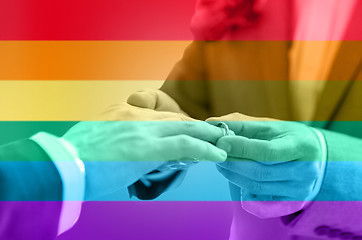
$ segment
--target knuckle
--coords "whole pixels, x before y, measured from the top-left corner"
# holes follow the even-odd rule
[[[183,124],[186,129],[191,130],[194,128],[194,123],[193,123],[189,121],[184,121]]]
[[[182,151],[189,151],[192,146],[192,144],[190,140],[190,137],[186,135],[180,135],[178,139],[177,145],[178,143],[178,148]]]

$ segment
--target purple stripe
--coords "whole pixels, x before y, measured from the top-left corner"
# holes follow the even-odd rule
[[[75,227],[60,237],[61,240],[82,239],[101,239],[114,240],[124,239],[131,240],[135,239],[179,240],[190,240],[213,239],[217,240],[228,239],[232,217],[232,202],[165,202],[155,201],[153,202],[89,202],[84,204],[82,215]]]
[[[254,233],[259,235],[268,234],[268,231],[277,231],[271,224],[282,222],[279,218],[272,221],[259,219],[249,215],[241,209],[239,202],[221,201],[212,201],[208,202],[198,201],[173,202],[169,201],[152,201],[148,202],[134,201],[104,201],[102,202],[88,202],[84,203],[81,216],[76,226],[58,238],[62,240],[79,239],[125,239],[129,240],[148,239],[166,240],[170,239],[177,240],[186,239],[191,240],[195,239],[221,240],[229,238],[231,223],[234,209],[236,217],[236,224],[243,225],[244,228],[235,226],[237,231],[245,230],[249,236]],[[1,213],[0,222],[0,239],[17,239],[8,237],[13,236],[16,231],[19,236],[30,236],[41,233],[51,236],[54,232],[58,217],[59,202],[0,202]],[[312,231],[320,222],[337,221],[341,227],[348,219],[352,219],[362,212],[362,202],[343,202],[328,201],[324,202],[314,202],[305,213],[300,214],[296,229],[303,218],[307,218]],[[242,236],[243,232],[239,232],[237,236]],[[314,213],[314,217],[309,214]]]

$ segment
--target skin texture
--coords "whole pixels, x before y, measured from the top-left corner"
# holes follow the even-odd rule
[[[223,134],[222,130],[205,122],[197,121],[177,113],[162,113],[147,109],[143,109],[124,104],[120,104],[112,107],[100,116],[101,121],[80,122],[68,131],[63,137],[75,146],[78,151],[80,158],[84,161],[86,172],[86,200],[94,199],[126,187],[132,184],[148,173],[160,167],[167,162],[191,159],[208,160],[219,162],[226,160],[226,153],[213,145]]]
[[[228,152],[228,160],[217,165],[218,171],[233,184],[242,189],[242,207],[250,213],[262,218],[282,216],[296,212],[304,208],[315,192],[314,186],[319,177],[323,175],[321,170],[322,152],[319,140],[315,132],[309,127],[300,123],[250,117],[237,113],[221,117],[208,119],[212,125],[222,121],[226,122],[231,130],[235,131],[235,136],[226,136],[219,139],[216,146]]]

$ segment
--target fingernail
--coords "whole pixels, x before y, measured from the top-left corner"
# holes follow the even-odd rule
[[[231,146],[228,142],[224,141],[220,141],[217,143],[217,147],[218,147],[223,150],[227,153],[230,153],[231,149]]]

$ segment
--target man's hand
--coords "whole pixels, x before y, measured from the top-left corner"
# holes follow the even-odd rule
[[[172,112],[177,113],[183,113],[184,115],[188,115],[187,114],[183,112],[175,100],[170,97],[169,95],[162,91],[157,89],[145,89],[134,93],[129,96],[127,100],[127,103],[133,106],[137,107],[150,109],[158,111]]]
[[[149,109],[161,112],[170,112],[183,114],[180,116],[188,116],[180,107],[175,100],[171,98],[168,94],[158,89],[145,89],[136,92],[130,95],[127,100],[127,103],[133,106],[143,108]],[[187,170],[192,164],[188,164],[184,165],[176,164],[175,166],[173,163],[174,168],[173,169],[169,166],[165,166],[157,170],[161,172],[155,172],[146,175],[143,179],[163,179],[171,176],[175,174],[179,170]],[[184,175],[185,177],[185,171],[182,175],[181,173],[178,178],[172,183],[179,183],[177,184],[173,184],[173,186],[176,186],[182,182]]]
[[[320,190],[315,188],[317,180],[322,176],[324,171],[321,144],[317,134],[313,129],[303,124],[294,122],[278,121],[270,119],[253,118],[240,114],[231,114],[223,117],[207,119],[214,125],[221,121],[226,122],[230,128],[235,132],[236,136],[225,136],[218,140],[217,146],[228,153],[228,160],[217,165],[218,169],[229,181],[242,189],[242,207],[247,211],[261,218],[284,216],[301,210],[312,197]]]
[[[152,110],[139,108],[124,104],[120,104],[111,108],[100,117],[101,121],[80,122],[68,131],[63,137],[75,146],[79,153],[80,158],[84,161],[86,172],[86,200],[95,198],[129,186],[143,176],[169,161],[189,159],[210,160],[218,162],[226,160],[226,153],[213,145],[223,134],[220,129],[201,121],[197,121],[177,113],[156,112]]]

